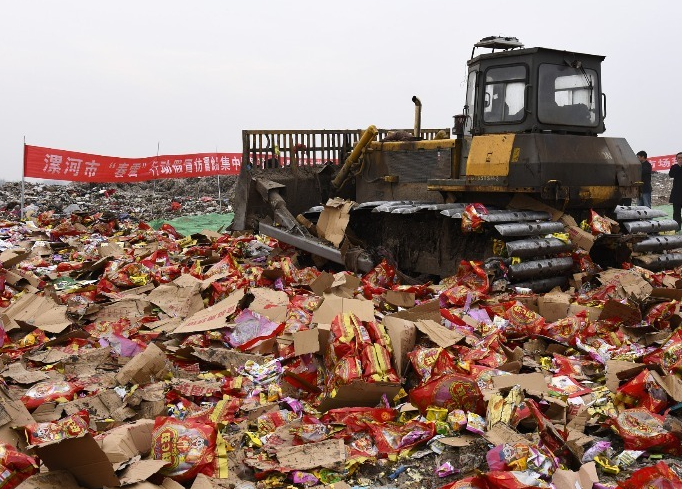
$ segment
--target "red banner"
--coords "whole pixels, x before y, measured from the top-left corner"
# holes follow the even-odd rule
[[[238,174],[241,167],[242,153],[206,153],[182,155],[167,155],[139,158],[123,158],[97,155],[26,145],[24,157],[24,176],[29,177],[47,179],[86,182],[133,182],[157,179],[199,177]]]
[[[651,163],[653,171],[667,171],[670,169],[671,165],[675,163],[676,159],[676,155],[669,155],[665,156],[648,157],[648,161]]]

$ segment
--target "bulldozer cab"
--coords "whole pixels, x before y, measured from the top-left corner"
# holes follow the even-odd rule
[[[544,48],[526,48],[515,38],[486,38],[475,45],[472,57],[468,62],[468,74],[466,98],[464,109],[465,123],[462,128],[464,136],[507,133],[548,133],[596,135],[604,132],[605,98],[601,91],[601,64],[603,56],[584,54]],[[476,47],[491,48],[492,52],[473,56]]]

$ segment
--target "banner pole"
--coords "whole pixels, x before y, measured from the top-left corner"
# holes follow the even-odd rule
[[[219,210],[219,214],[223,213],[222,212],[222,206],[221,191],[220,178],[220,174],[218,174],[217,177],[218,192]],[[218,154],[217,147],[216,145],[216,159],[218,158]]]
[[[25,214],[25,178],[27,157],[26,148],[26,139],[24,135],[23,142],[23,163],[22,170],[21,193],[21,212],[20,216],[22,220]]]
[[[153,182],[152,205],[151,203],[151,213],[152,221],[155,215],[155,201],[156,183],[157,179],[154,179]],[[157,163],[158,165],[158,160],[160,149],[160,142],[157,141]]]

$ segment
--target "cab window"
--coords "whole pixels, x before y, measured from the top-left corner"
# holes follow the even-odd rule
[[[539,72],[538,95],[538,118],[542,123],[592,127],[598,124],[598,79],[596,71],[575,66],[566,65],[545,64],[540,65]]]
[[[487,69],[485,77],[485,90],[483,102],[483,118],[485,123],[500,123],[521,121],[525,115],[525,88],[527,76],[527,68],[523,65],[518,65]]]

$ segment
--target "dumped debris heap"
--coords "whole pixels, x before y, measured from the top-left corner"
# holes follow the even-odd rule
[[[480,263],[463,261],[457,274],[436,284],[403,284],[398,271],[385,260],[364,276],[313,267],[310,256],[263,236],[204,232],[184,237],[167,224],[157,231],[144,224],[83,214],[64,219],[46,211],[25,222],[0,222],[2,326],[0,337],[3,371],[0,463],[5,487],[71,489],[128,486],[144,489],[283,487],[428,487],[492,489],[615,487],[682,487],[678,458],[682,450],[682,421],[677,414],[682,402],[682,347],[680,270],[652,273],[640,268],[598,270],[582,253],[571,289],[540,296],[514,289],[494,292]]]
[[[64,216],[81,212],[92,214],[105,209],[123,219],[127,218],[148,220],[164,218],[169,219],[181,216],[187,216],[230,211],[229,202],[233,200],[236,175],[225,175],[220,177],[220,196],[218,192],[218,178],[212,177],[185,179],[171,179],[133,183],[105,184],[71,183],[62,185],[30,183],[25,183],[25,204],[27,215],[36,214],[40,211],[51,210]],[[0,186],[0,214],[8,216],[19,216],[21,203],[21,182],[7,182]]]

